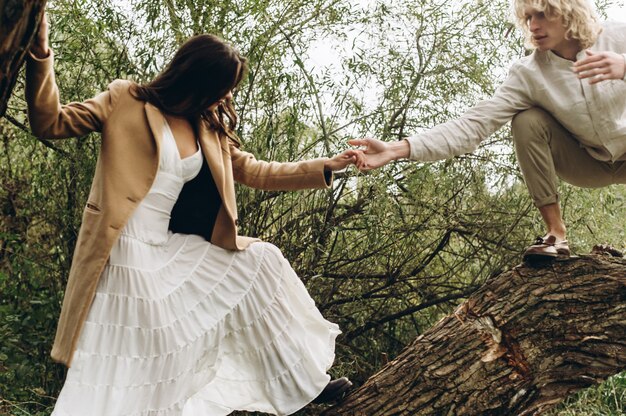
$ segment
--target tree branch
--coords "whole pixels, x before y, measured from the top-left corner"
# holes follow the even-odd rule
[[[594,255],[554,261],[540,267],[521,265],[490,279],[451,314],[420,336],[397,357],[338,405],[325,411],[323,416],[378,415],[538,415],[553,407],[571,393],[600,382],[626,368],[626,259]]]

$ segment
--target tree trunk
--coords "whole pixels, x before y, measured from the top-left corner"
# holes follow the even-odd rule
[[[322,415],[368,415],[536,415],[552,407],[571,393],[600,382],[626,368],[626,259],[597,255],[555,261],[537,268],[521,265],[490,279],[452,314],[420,336],[397,357],[336,406],[325,411]]]
[[[45,8],[46,0],[0,0],[0,118],[4,115],[11,92],[14,86],[21,66],[33,40]]]

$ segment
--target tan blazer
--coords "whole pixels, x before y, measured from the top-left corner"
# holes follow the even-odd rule
[[[83,215],[51,356],[54,360],[70,366],[83,325],[95,294],[98,282],[111,250],[126,223],[149,190],[157,173],[162,130],[164,119],[160,111],[152,105],[136,99],[128,92],[132,82],[118,80],[111,83],[106,91],[84,102],[61,105],[53,69],[53,55],[45,59],[28,58],[26,74],[26,93],[31,129],[37,137],[50,139],[81,136],[94,131],[101,132],[101,147],[89,196]],[[251,187],[269,190],[289,190],[330,187],[324,172],[324,158],[294,163],[263,162],[233,146],[227,138],[221,137],[202,121],[198,127],[200,146],[205,157],[222,200],[210,242],[229,250],[242,250],[258,239],[237,236],[237,215],[234,184],[235,180]]]

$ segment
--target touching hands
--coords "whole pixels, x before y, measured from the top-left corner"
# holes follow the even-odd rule
[[[594,52],[589,50],[585,50],[587,57],[580,60],[574,63],[573,71],[577,74],[580,79],[589,78],[589,84],[594,84],[605,80],[616,79],[620,80],[624,78],[626,69],[626,62],[624,56],[614,52]]]
[[[50,52],[48,44],[48,40],[49,26],[47,20],[47,16],[44,12],[39,28],[37,35],[33,44],[31,47],[31,52],[38,58],[42,59],[48,57]]]
[[[333,157],[325,161],[324,165],[324,169],[328,171],[334,171],[341,170],[352,164],[355,164],[357,159],[358,151],[353,149],[349,149],[340,154],[336,155]]]
[[[349,145],[365,147],[358,150],[356,164],[357,168],[362,171],[374,169],[385,165],[391,161],[402,158],[408,158],[410,154],[410,150],[408,142],[404,140],[390,143],[371,138],[365,138],[361,139],[353,139],[348,141]]]

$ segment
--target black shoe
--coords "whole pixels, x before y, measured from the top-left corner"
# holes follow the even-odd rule
[[[345,392],[351,388],[353,384],[349,379],[345,377],[341,377],[341,378],[330,381],[324,389],[312,402],[317,404],[326,403],[338,400],[342,398]]]

